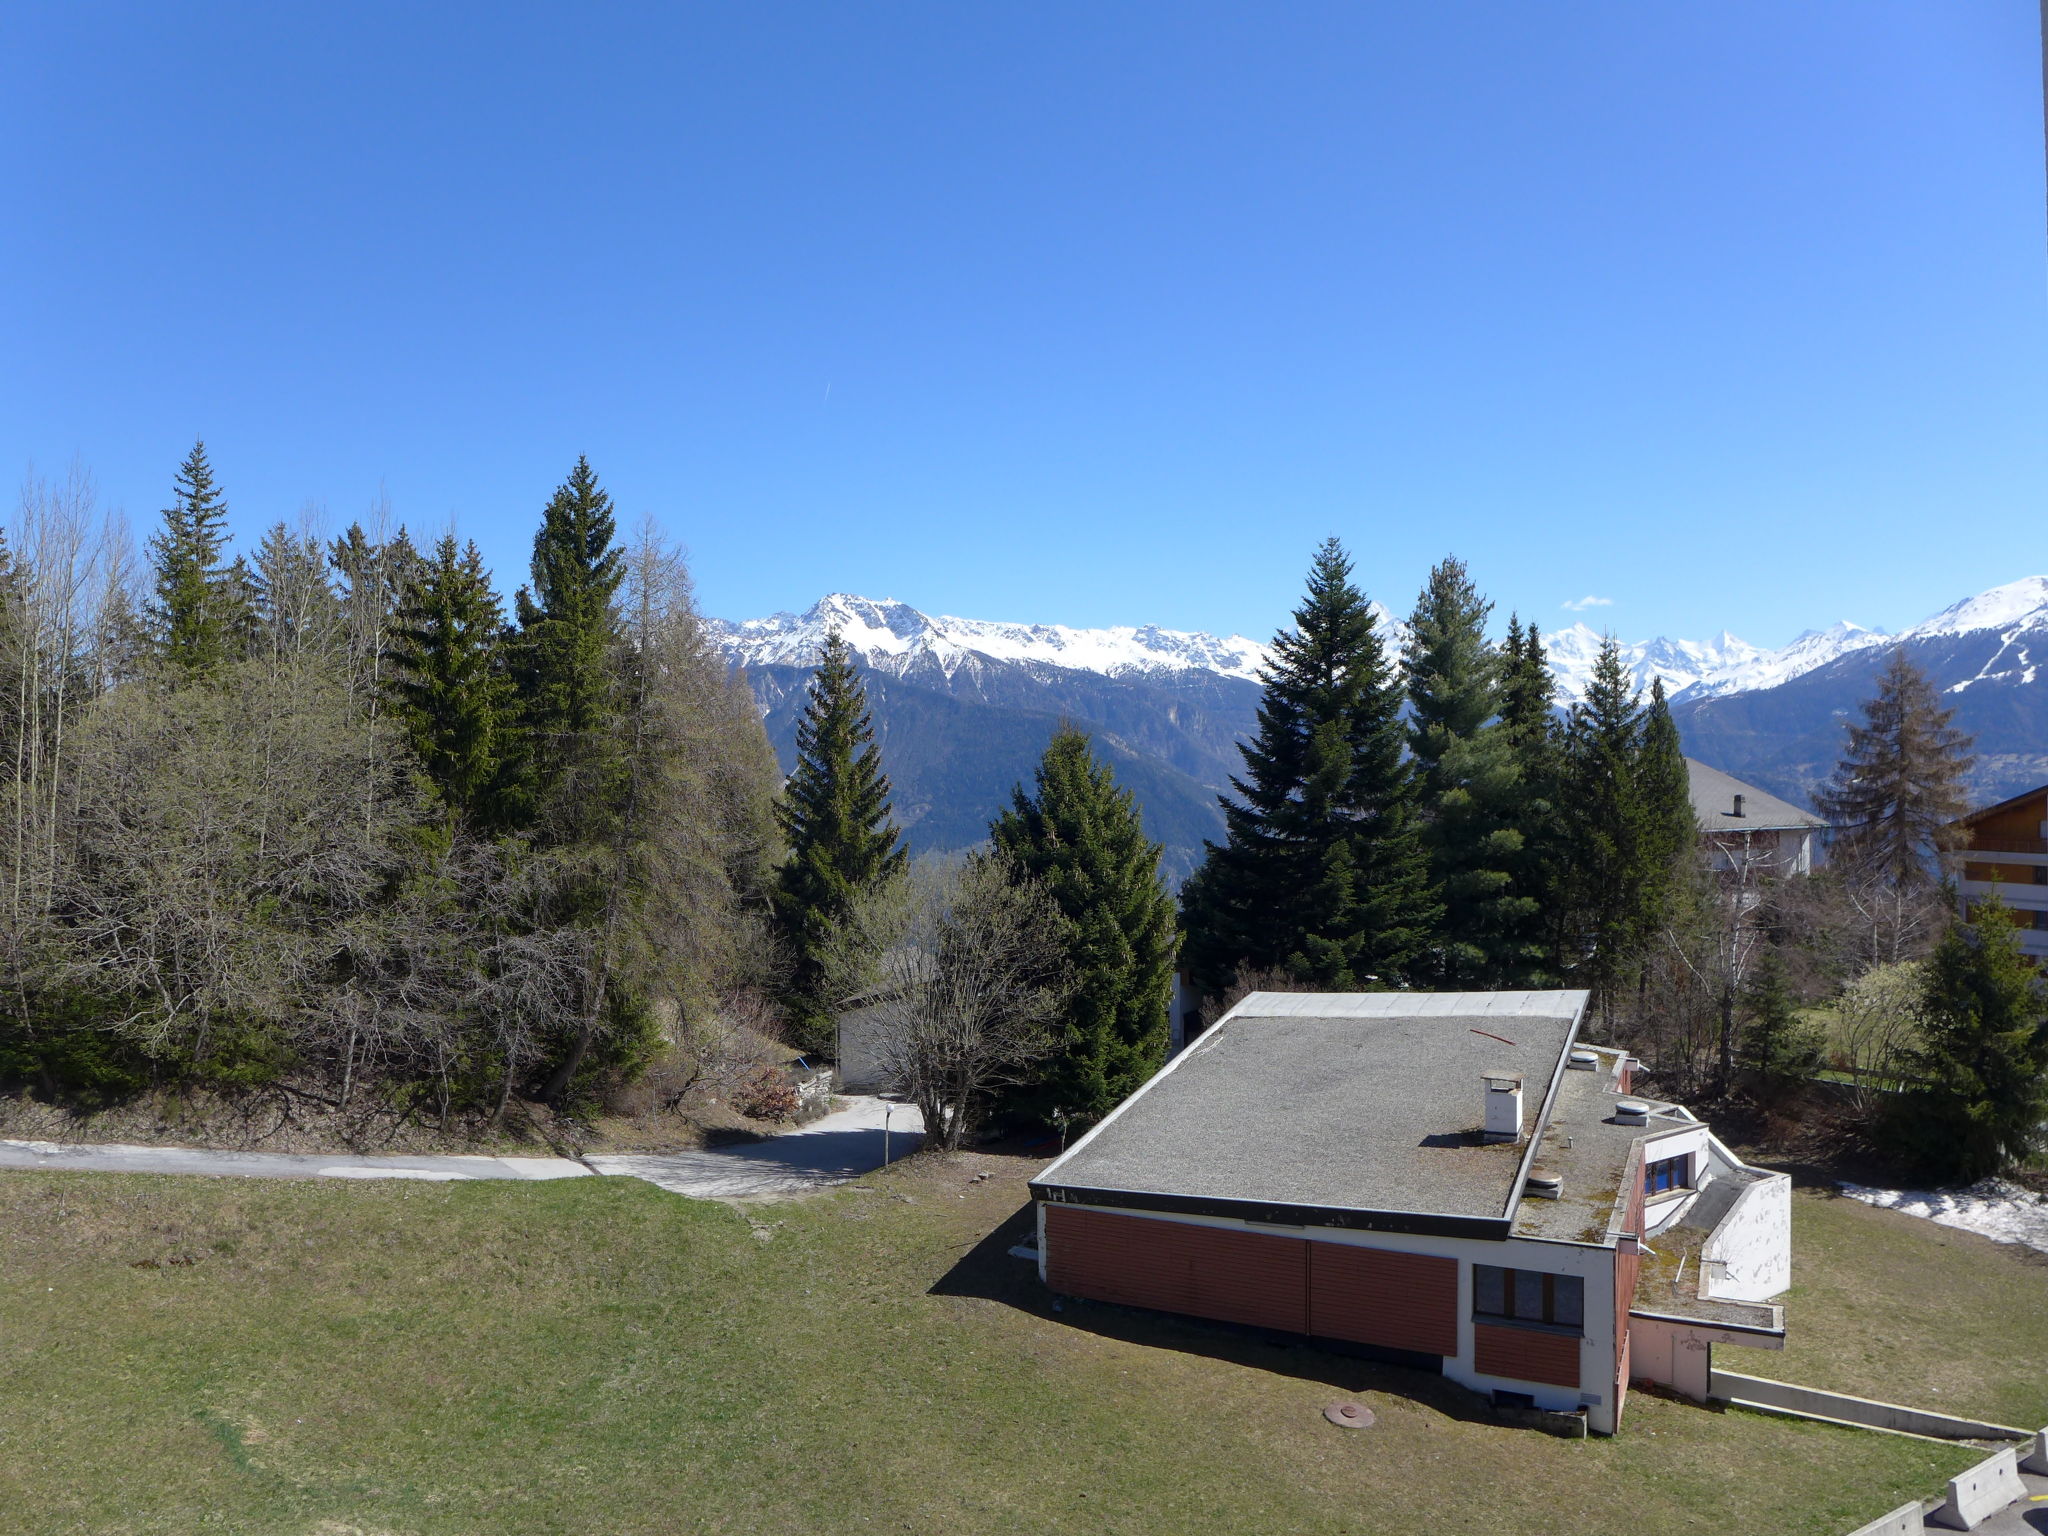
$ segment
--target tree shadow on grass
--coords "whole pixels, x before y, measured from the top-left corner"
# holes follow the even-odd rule
[[[1144,1348],[1169,1350],[1294,1379],[1322,1383],[1347,1394],[1372,1391],[1405,1398],[1459,1421],[1494,1424],[1508,1423],[1484,1398],[1436,1373],[1376,1359],[1368,1348],[1232,1323],[1195,1318],[1060,1295],[1040,1281],[1036,1264],[1012,1255],[1010,1249],[1035,1240],[1034,1207],[1028,1201],[985,1236],[928,1289],[930,1295],[974,1298],[1007,1306],[1058,1327]]]

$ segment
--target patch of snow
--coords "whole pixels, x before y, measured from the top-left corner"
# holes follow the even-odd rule
[[[1888,1190],[1843,1182],[1838,1185],[1844,1195],[1861,1202],[1927,1219],[1938,1224],[1973,1232],[1996,1241],[2019,1244],[2048,1254],[2048,1199],[2007,1181],[1993,1178],[1962,1189],[1944,1191]]]

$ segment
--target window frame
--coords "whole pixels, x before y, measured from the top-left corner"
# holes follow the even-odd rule
[[[1493,1325],[1532,1328],[1583,1336],[1585,1328],[1584,1277],[1546,1271],[1473,1263],[1472,1314],[1475,1320]],[[1486,1311],[1482,1301],[1481,1271],[1490,1271],[1499,1276],[1502,1311]],[[1528,1282],[1533,1282],[1537,1293],[1536,1316],[1523,1313],[1517,1304],[1527,1298]],[[1576,1311],[1576,1319],[1559,1315]],[[1560,1294],[1569,1300],[1560,1307]]]
[[[1692,1153],[1680,1153],[1672,1156],[1644,1162],[1644,1192],[1646,1200],[1692,1190]]]

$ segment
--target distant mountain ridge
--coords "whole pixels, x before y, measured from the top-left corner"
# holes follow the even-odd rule
[[[707,619],[707,632],[732,664],[746,668],[784,766],[790,766],[805,684],[830,632],[842,634],[865,672],[896,791],[898,814],[914,848],[945,850],[975,844],[1015,783],[1027,780],[1048,736],[1062,719],[1086,728],[1141,801],[1151,835],[1166,845],[1169,873],[1180,879],[1199,861],[1202,839],[1222,836],[1217,799],[1241,764],[1234,744],[1253,730],[1266,644],[1250,639],[1140,625],[1093,629],[929,615],[900,601],[831,593],[805,612],[737,622]],[[1843,621],[1770,651],[1724,632],[1707,641],[1653,639],[1620,647],[1637,687],[1662,678],[1691,754],[1805,804],[1839,752],[1843,721],[1870,692],[1892,646],[1902,646],[1958,709],[1958,724],[1980,738],[1973,790],[1985,800],[2048,779],[2048,683],[2038,682],[2037,648],[2048,658],[2048,577],[2034,576],[1989,589],[1893,635]],[[1562,705],[1582,697],[1604,637],[1580,621],[1543,634]],[[1390,650],[1405,640],[1405,626],[1375,603]]]

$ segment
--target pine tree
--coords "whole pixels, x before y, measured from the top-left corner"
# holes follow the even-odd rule
[[[2020,948],[2012,914],[1996,896],[1974,903],[1967,920],[1952,923],[1926,963],[1921,1013],[1923,1044],[1904,1053],[1907,1071],[1922,1081],[1901,1101],[1897,1128],[1904,1146],[1934,1175],[1967,1181],[2004,1171],[2041,1148],[2043,1123],[2048,1121],[2048,994]]]
[[[475,543],[460,549],[451,535],[444,536],[405,588],[392,636],[393,692],[414,750],[452,818],[487,828],[505,824],[512,817],[508,799],[514,779],[516,701],[504,670],[502,613]]]
[[[1409,742],[1417,774],[1424,844],[1443,912],[1433,978],[1451,988],[1525,984],[1542,956],[1532,929],[1541,909],[1532,894],[1515,889],[1515,871],[1524,859],[1525,837],[1517,822],[1525,795],[1513,740],[1500,722],[1502,659],[1484,637],[1491,605],[1479,597],[1460,561],[1449,559],[1435,567],[1415,606],[1403,666],[1410,708]]]
[[[1643,719],[1641,699],[1621,661],[1618,646],[1610,635],[1603,644],[1583,699],[1572,708],[1565,734],[1562,797],[1568,883],[1566,896],[1573,927],[1565,963],[1579,966],[1605,1002],[1634,961],[1645,881],[1641,840],[1643,812],[1637,769]]]
[[[1228,841],[1209,845],[1204,864],[1182,892],[1189,967],[1208,995],[1220,996],[1240,968],[1285,969],[1301,981],[1336,990],[1400,985],[1422,970],[1441,909],[1432,894],[1415,816],[1413,774],[1403,755],[1402,690],[1386,655],[1375,613],[1350,579],[1351,563],[1333,538],[1319,549],[1294,629],[1278,634],[1266,672],[1255,739],[1241,747],[1247,771],[1223,802]]]
[[[231,571],[220,562],[228,537],[225,525],[227,509],[201,441],[196,443],[176,475],[173,505],[163,511],[164,530],[150,540],[155,596],[149,611],[156,651],[176,679],[189,682],[213,675],[237,655],[239,602]]]
[[[257,630],[259,650],[277,658],[327,651],[337,640],[340,612],[338,600],[327,578],[322,550],[317,538],[294,534],[281,522],[269,528],[256,553],[252,583],[251,608]]]
[[[1698,824],[1691,800],[1690,775],[1675,722],[1671,715],[1661,679],[1653,679],[1650,702],[1643,720],[1641,748],[1636,771],[1640,809],[1639,854],[1645,885],[1638,913],[1640,942],[1646,942],[1669,914],[1675,895],[1679,863],[1690,856],[1698,843]]]
[[[1745,992],[1744,1009],[1748,1021],[1742,1043],[1742,1061],[1756,1095],[1764,1102],[1773,1104],[1810,1077],[1822,1066],[1824,1043],[1820,1029],[1802,1018],[1792,998],[1779,952],[1774,946],[1766,946]]]
[[[1846,748],[1830,782],[1816,797],[1819,810],[1835,825],[1833,857],[1837,864],[1881,877],[1898,888],[1930,884],[1938,856],[1958,845],[1952,824],[1966,809],[1962,782],[1974,763],[1969,736],[1952,726],[1954,709],[1941,709],[1930,683],[1896,647],[1873,698],[1863,705],[1864,723],[1848,725]]]
[[[1514,821],[1524,840],[1520,857],[1514,866],[1511,890],[1538,903],[1539,915],[1532,928],[1540,953],[1540,968],[1531,972],[1530,985],[1546,984],[1558,971],[1563,942],[1565,837],[1561,813],[1563,768],[1562,731],[1555,710],[1555,683],[1536,624],[1523,628],[1517,616],[1511,616],[1504,652],[1500,727],[1515,757],[1521,796]]]
[[[585,458],[580,458],[549,501],[534,540],[530,588],[522,587],[516,595],[518,633],[513,650],[513,675],[518,686],[539,803],[567,823],[556,835],[576,840],[611,792],[619,757],[607,730],[619,711],[616,656],[623,629],[616,596],[625,573],[622,555],[614,543],[614,507]]]
[[[829,1049],[839,999],[824,995],[830,953],[862,896],[903,871],[908,860],[891,817],[890,784],[882,769],[863,688],[844,640],[835,632],[828,637],[797,734],[798,762],[786,785],[778,817],[790,848],[773,900],[777,926],[791,961],[784,1002],[801,1045],[816,1052]]]
[[[994,845],[1021,874],[1035,880],[1059,909],[1074,986],[1063,1012],[1056,1053],[1042,1064],[1035,1083],[1015,1094],[1011,1107],[1044,1120],[1058,1115],[1084,1123],[1099,1120],[1155,1072],[1165,1059],[1176,935],[1174,906],[1159,876],[1160,846],[1146,839],[1132,791],[1116,786],[1113,770],[1093,754],[1087,734],[1062,726],[1049,743],[1035,774],[1035,794],[1019,786],[990,829]]]

